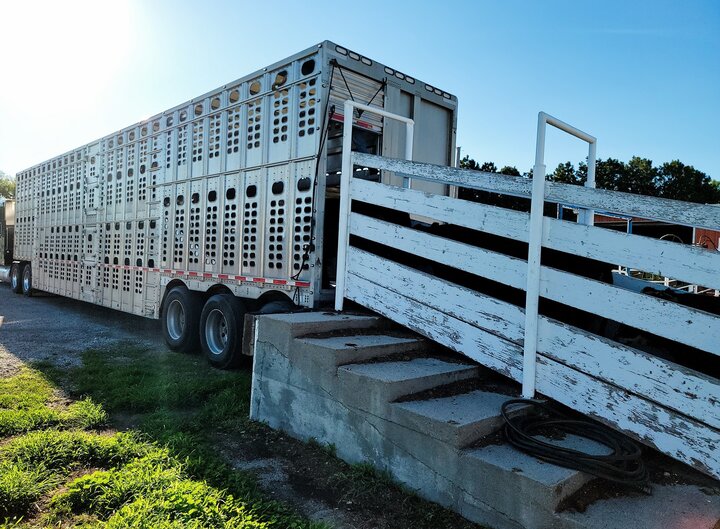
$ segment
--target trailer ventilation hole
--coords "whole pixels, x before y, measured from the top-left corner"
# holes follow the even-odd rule
[[[134,141],[135,139],[135,133],[134,131],[130,131],[128,134],[128,140],[130,141]]]
[[[163,201],[163,206],[165,207],[169,207],[170,205],[170,199],[169,197],[165,197]],[[109,225],[108,228],[109,230]]]
[[[250,83],[249,87],[249,91],[250,95],[255,95],[261,92],[261,84],[260,80],[255,80]]]
[[[199,116],[202,115],[204,108],[202,103],[197,103],[194,108],[194,112],[195,116]]]
[[[199,193],[196,192],[191,195],[191,203],[194,204],[198,203],[199,201]]]
[[[288,79],[288,75],[286,70],[282,70],[276,74],[275,79],[272,85],[273,90],[278,88],[282,86],[286,83]]]
[[[217,192],[214,190],[208,192],[208,201],[211,202],[215,202],[217,199]]]
[[[186,121],[187,117],[187,112],[186,110],[182,110],[179,114],[179,121],[182,122]]]
[[[235,188],[228,188],[226,192],[226,197],[228,200],[232,200],[235,199],[236,195],[236,191]]]
[[[148,267],[150,268],[154,268],[155,264],[154,259],[149,259],[148,262]]]
[[[313,73],[315,69],[315,60],[311,59],[304,62],[301,67],[301,73],[304,77]]]
[[[141,128],[140,133],[142,137],[146,136],[148,132],[148,129],[146,125],[142,127]]]
[[[152,128],[153,132],[158,132],[160,129],[160,125],[159,121],[155,121],[154,123],[153,121]]]
[[[210,105],[212,110],[216,110],[221,106],[221,102],[219,97],[215,97],[211,100],[211,104]]]
[[[229,96],[229,101],[231,104],[235,103],[239,100],[240,96],[239,91],[238,89],[234,89],[230,91]]]
[[[307,191],[310,189],[311,185],[311,179],[308,177],[304,177],[299,179],[297,183],[297,187],[298,191],[302,192]]]
[[[168,116],[166,119],[166,127],[170,127],[173,125],[174,121],[172,116]]]
[[[246,195],[248,198],[252,198],[256,196],[257,194],[257,188],[255,185],[251,185],[247,187],[246,191]]]
[[[178,195],[176,200],[176,204],[181,207],[184,203],[184,196],[182,195]]]
[[[281,194],[284,190],[284,183],[280,181],[281,182],[277,182],[273,183],[272,188],[272,193],[276,195]]]

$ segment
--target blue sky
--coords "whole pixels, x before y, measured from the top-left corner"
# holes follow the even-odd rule
[[[4,41],[0,56],[0,170],[13,173],[182,102],[327,38],[459,96],[458,145],[473,158],[528,170],[533,164],[537,112],[543,110],[598,137],[598,156],[626,160],[635,155],[651,158],[656,164],[676,158],[720,179],[720,1],[536,1],[412,2],[406,1],[320,2],[172,1],[122,1],[68,0],[64,2],[4,2],[0,7]],[[549,135],[547,164],[550,171],[558,162],[583,160],[587,149],[578,141],[566,139],[559,132]]]

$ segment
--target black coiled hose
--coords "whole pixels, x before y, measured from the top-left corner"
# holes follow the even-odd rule
[[[541,401],[526,399],[514,399],[505,402],[502,406],[501,410],[505,423],[503,432],[509,443],[519,449],[540,459],[557,465],[582,471],[606,480],[625,485],[636,487],[649,493],[649,482],[647,470],[641,458],[641,448],[625,436],[605,426],[587,421],[570,419]],[[601,444],[609,448],[611,452],[606,455],[594,455],[541,440],[537,437],[550,429],[555,432],[583,437]],[[531,406],[527,413],[513,415],[511,408],[518,405]]]

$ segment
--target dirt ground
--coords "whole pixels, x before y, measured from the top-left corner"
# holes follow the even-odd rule
[[[261,426],[261,430],[238,439],[219,432],[216,436],[218,451],[236,469],[253,472],[269,497],[292,505],[295,510],[311,520],[325,522],[338,529],[358,529],[407,527],[406,512],[403,506],[408,503],[427,502],[398,490],[371,490],[355,495],[333,490],[338,482],[333,477],[348,470],[346,464],[333,458],[319,456],[317,449]],[[13,375],[23,363],[43,361],[64,369],[81,365],[83,351],[90,348],[101,350],[123,342],[148,347],[160,355],[173,354],[165,346],[158,321],[142,318],[81,302],[41,293],[31,298],[13,294],[7,283],[0,283],[0,378]],[[432,510],[444,523],[437,525],[431,521],[431,526],[455,527],[463,529],[480,528],[455,514],[428,504],[415,507],[415,511]],[[122,429],[134,427],[133,417],[114,417],[111,424]]]

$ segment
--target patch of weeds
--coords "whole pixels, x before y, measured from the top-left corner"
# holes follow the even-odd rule
[[[144,496],[155,490],[167,488],[171,483],[181,478],[181,470],[168,459],[166,452],[159,451],[135,460],[122,467],[94,472],[75,479],[68,485],[67,490],[55,496],[50,504],[55,513],[90,513],[105,519],[122,506],[140,496]]]
[[[80,431],[70,430],[66,431],[46,430],[31,432],[13,439],[0,448],[0,460],[28,465],[42,465],[49,470],[67,471],[76,467],[112,467],[126,462],[133,458],[144,456],[154,448],[140,440],[135,433],[120,433],[110,436],[101,435]]]
[[[58,405],[54,400],[54,386],[38,371],[25,367],[17,375],[0,379],[0,437],[3,437],[36,429],[54,426],[89,428],[96,428],[108,420],[104,410],[89,398],[74,403],[66,407]]]
[[[25,463],[5,461],[0,461],[0,520],[4,517],[17,516],[28,511],[33,504],[46,492],[59,483],[58,477],[41,465],[29,465]]]

